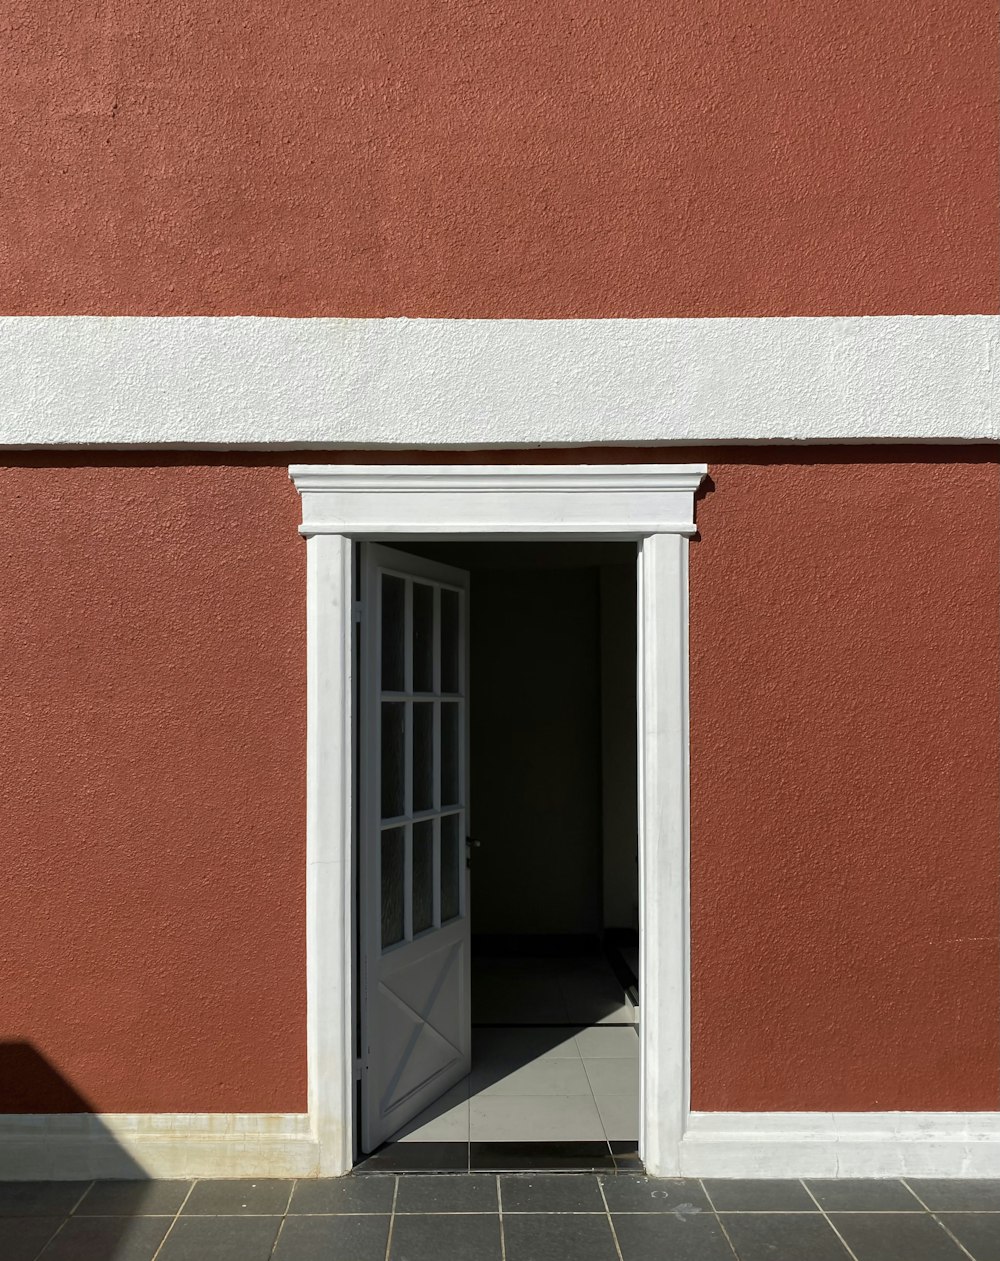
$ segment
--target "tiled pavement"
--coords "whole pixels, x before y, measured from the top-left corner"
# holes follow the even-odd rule
[[[1000,1261],[1000,1181],[811,1181],[657,1180],[623,1174],[358,1175],[337,1180],[53,1183],[0,1183],[0,1257],[5,1261],[339,1261],[735,1261]]]

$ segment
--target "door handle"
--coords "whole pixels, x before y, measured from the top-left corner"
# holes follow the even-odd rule
[[[468,869],[471,865],[471,849],[480,847],[480,842],[468,836],[465,838],[466,850],[466,865]]]

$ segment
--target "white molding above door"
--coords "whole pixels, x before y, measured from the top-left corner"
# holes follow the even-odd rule
[[[694,534],[694,495],[707,471],[706,465],[609,465],[421,466],[293,465],[288,471],[303,500],[302,534],[343,534],[359,540],[431,535],[437,538],[520,539],[638,539],[656,533]]]

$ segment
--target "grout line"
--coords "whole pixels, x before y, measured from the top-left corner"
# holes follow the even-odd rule
[[[38,1261],[42,1254],[49,1245],[59,1234],[70,1220],[68,1216],[60,1220],[52,1233],[48,1236],[39,1249],[33,1256],[33,1261]]]
[[[851,1210],[838,1209],[827,1211],[835,1213],[837,1217],[856,1216],[876,1216],[880,1217],[903,1216],[918,1216],[923,1215],[919,1209],[908,1210],[898,1209],[894,1210],[876,1209],[855,1209]],[[804,1213],[814,1216],[814,1211],[805,1208],[787,1210],[765,1209],[757,1209],[721,1210],[720,1214],[724,1216],[787,1216],[791,1217],[800,1216]],[[966,1210],[966,1212],[975,1212],[975,1210]],[[825,1213],[821,1208],[820,1213]]]
[[[151,1261],[157,1261],[166,1243],[178,1221],[193,1191],[199,1180],[193,1179],[186,1194],[176,1212],[164,1236],[150,1260]]]
[[[924,1211],[931,1213],[932,1211],[922,1198],[917,1193],[904,1177],[899,1179],[902,1184],[913,1196]]]
[[[54,1230],[34,1255],[34,1261],[38,1259],[44,1251],[68,1223],[70,1217],[74,1215],[83,1201],[93,1188],[96,1183],[92,1179],[73,1205],[56,1226]]]
[[[502,1199],[501,1180],[500,1173],[495,1175],[499,1221],[501,1261],[506,1261],[506,1246]]]
[[[624,1261],[622,1252],[604,1190],[603,1179],[599,1176],[595,1175],[609,1226],[619,1261]]]
[[[819,1202],[804,1179],[799,1179],[800,1184],[815,1204],[820,1213],[838,1239],[841,1243],[850,1258],[854,1261],[858,1261],[856,1255],[839,1231],[827,1212]]]
[[[611,1159],[614,1167],[614,1155],[611,1149],[611,1143],[592,1082],[590,1078],[587,1066],[587,1060],[583,1056],[581,1051],[581,1060],[590,1093],[591,1099],[597,1114],[608,1150],[608,1154]]]
[[[81,1204],[86,1197],[93,1189],[96,1184],[96,1180],[91,1181],[70,1210],[68,1216],[74,1215]]]
[[[297,1184],[297,1179],[290,1179],[290,1186],[285,1208],[283,1213],[270,1251],[268,1255],[268,1261],[273,1258],[288,1218],[291,1201]]]
[[[384,1257],[384,1261],[389,1261],[390,1252],[392,1243],[397,1201],[398,1197],[399,1183],[399,1175],[397,1174],[394,1179],[393,1197],[390,1212],[390,1218]]]
[[[274,1242],[268,1256],[268,1261],[271,1261],[277,1248],[283,1232],[284,1226],[287,1220],[287,1215],[281,1218]]]
[[[706,1198],[720,1230],[734,1257],[738,1261],[739,1259],[735,1246],[732,1241],[719,1213],[715,1206],[704,1179],[697,1179],[698,1184]]]
[[[953,1233],[945,1223],[941,1221],[936,1212],[930,1209],[926,1203],[909,1184],[905,1179],[900,1179],[900,1181],[914,1197],[921,1206],[962,1251],[971,1261],[975,1261],[973,1255]]]

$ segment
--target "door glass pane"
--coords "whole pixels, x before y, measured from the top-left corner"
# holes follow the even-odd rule
[[[441,767],[440,782],[442,807],[460,804],[459,791],[459,716],[460,702],[442,702],[441,707]]]
[[[441,923],[458,917],[460,910],[460,883],[462,868],[462,859],[460,839],[460,815],[455,814],[441,817]]]
[[[433,616],[434,588],[425,584],[414,582],[413,589],[413,679],[412,690],[416,692],[433,692]]]
[[[433,808],[433,720],[434,702],[413,704],[413,753],[412,808],[415,813]]]
[[[412,915],[412,930],[415,935],[433,926],[433,820],[425,820],[413,824]]]
[[[404,935],[405,836],[405,828],[399,827],[381,832],[381,944],[384,949],[402,940]]]
[[[455,591],[442,588],[440,595],[441,605],[441,691],[455,693],[459,692],[459,594]]]
[[[401,816],[405,810],[404,752],[405,748],[405,702],[394,701],[381,703],[381,815],[383,819]]]
[[[405,667],[404,644],[405,622],[405,579],[382,573],[381,580],[381,686],[384,691],[403,691],[405,687]]]

